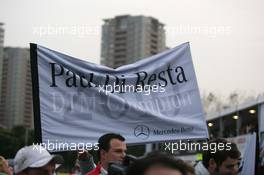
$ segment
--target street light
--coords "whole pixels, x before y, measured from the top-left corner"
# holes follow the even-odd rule
[[[208,123],[208,126],[211,127],[213,126],[213,123],[209,122],[211,123]]]
[[[255,114],[256,112],[256,110],[252,109],[250,110],[249,111],[250,114]]]
[[[235,120],[237,120],[239,116],[238,115],[234,115],[233,118]]]

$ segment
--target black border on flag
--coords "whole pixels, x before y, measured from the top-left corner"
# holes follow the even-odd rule
[[[38,70],[38,66],[37,51],[37,44],[30,43],[30,54],[31,72],[32,84],[33,102],[33,106],[34,122],[35,140],[36,143],[42,143],[42,137],[41,126],[40,109],[39,90]]]

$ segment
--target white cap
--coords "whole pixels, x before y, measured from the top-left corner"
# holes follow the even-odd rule
[[[32,146],[27,146],[20,149],[17,153],[14,159],[14,172],[17,173],[21,172],[27,168],[37,168],[42,167],[48,164],[51,160],[55,160],[55,163],[63,163],[63,161],[62,157],[58,156],[50,155],[50,154],[46,149],[39,145],[30,145]]]

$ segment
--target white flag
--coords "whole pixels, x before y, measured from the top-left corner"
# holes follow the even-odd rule
[[[31,59],[32,71],[34,103],[35,126],[36,132],[42,142],[47,143],[66,144],[96,143],[99,137],[104,134],[110,132],[119,133],[125,137],[127,143],[145,143],[183,139],[193,139],[208,138],[207,126],[204,117],[198,88],[190,51],[189,43],[185,43],[177,47],[137,62],[133,64],[127,65],[114,69],[80,60],[35,44],[31,44]],[[59,149],[53,144],[55,150]]]
[[[254,134],[248,135],[249,139],[247,139],[248,141],[246,145],[246,146],[243,158],[241,162],[241,167],[240,175],[254,175],[255,173],[255,161],[256,151],[256,133],[252,133]]]

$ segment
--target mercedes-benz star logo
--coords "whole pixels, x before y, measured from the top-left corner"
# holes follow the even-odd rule
[[[134,134],[135,136],[140,138],[143,139],[147,139],[148,138],[150,134],[150,130],[149,127],[148,127],[144,125],[138,125],[134,130]]]

